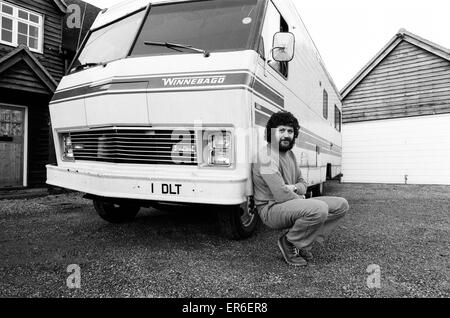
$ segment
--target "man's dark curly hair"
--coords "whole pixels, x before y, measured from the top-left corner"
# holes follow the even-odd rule
[[[288,112],[284,112],[280,111],[280,112],[273,114],[269,120],[266,126],[266,139],[268,143],[271,143],[272,137],[272,129],[274,129],[280,126],[289,126],[293,128],[294,130],[294,139],[297,139],[299,135],[300,126],[298,121],[292,113]]]

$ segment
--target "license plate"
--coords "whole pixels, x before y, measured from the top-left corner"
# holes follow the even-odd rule
[[[160,183],[152,183],[151,186],[151,192],[152,194],[173,195],[180,195],[183,186],[182,184]]]

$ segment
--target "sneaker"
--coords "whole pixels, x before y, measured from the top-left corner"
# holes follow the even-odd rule
[[[308,250],[302,249],[298,249],[298,251],[299,255],[305,259],[305,260],[309,262],[313,260],[314,258],[312,253]]]
[[[291,243],[287,240],[286,235],[284,235],[280,237],[278,241],[278,245],[284,258],[288,264],[295,266],[306,266],[307,262],[303,257],[299,255],[299,252],[297,248]]]

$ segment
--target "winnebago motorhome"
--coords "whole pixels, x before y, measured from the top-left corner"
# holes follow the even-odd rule
[[[47,166],[48,184],[84,192],[93,200],[95,208],[101,217],[110,222],[132,221],[140,208],[162,204],[201,205],[218,214],[221,227],[230,238],[245,238],[252,234],[258,221],[252,198],[251,165],[259,148],[264,145],[264,128],[270,116],[277,111],[290,111],[300,120],[301,132],[294,151],[304,177],[316,193],[320,193],[326,178],[339,175],[341,167],[341,104],[339,95],[292,1],[284,0],[239,0],[161,1],[135,0],[117,5],[100,13],[84,41],[67,74],[62,80],[50,105],[51,119],[58,164]]]

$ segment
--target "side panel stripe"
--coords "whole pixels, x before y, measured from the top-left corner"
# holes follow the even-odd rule
[[[165,77],[153,77],[117,78],[97,84],[89,84],[85,85],[58,91],[54,95],[51,104],[55,104],[62,101],[80,99],[91,96],[93,94],[109,94],[119,92],[126,94],[129,90],[136,94],[136,90],[148,89],[149,91],[180,91],[180,89],[186,89],[186,91],[192,91],[221,89],[232,86],[244,86],[253,90],[261,97],[280,108],[284,108],[284,98],[280,93],[266,86],[254,75],[250,73],[233,73],[231,74],[226,73],[222,74],[200,75],[192,75],[186,76],[172,75]]]
[[[280,107],[284,108],[284,98],[283,98],[278,95],[274,93],[268,89],[258,80],[256,80],[254,84],[253,89],[257,92],[261,94],[276,104],[282,106]]]

